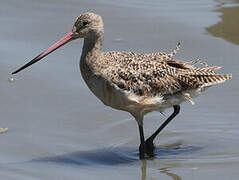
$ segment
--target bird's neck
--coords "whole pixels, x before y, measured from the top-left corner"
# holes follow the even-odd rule
[[[95,66],[98,66],[98,61],[101,55],[102,51],[101,52],[103,40],[103,32],[99,32],[90,35],[84,38],[84,43],[81,58],[81,65],[82,63],[88,66],[92,69],[93,67],[93,70]]]

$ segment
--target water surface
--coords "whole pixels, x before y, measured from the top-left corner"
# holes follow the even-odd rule
[[[0,127],[7,127],[9,131],[0,135],[0,179],[87,179],[191,179],[238,179],[239,153],[238,128],[238,54],[239,50],[237,24],[232,23],[232,19],[238,17],[238,1],[219,1],[207,0],[197,1],[189,0],[175,1],[158,0],[142,1],[113,1],[109,0],[91,1],[64,0],[50,1],[13,0],[1,2],[0,11],[0,20],[1,24],[0,33],[0,74],[1,114]],[[117,111],[105,106],[91,94],[81,77],[78,66],[82,45],[82,40],[74,41],[53,53],[44,60],[36,64],[15,76],[15,82],[9,82],[10,73],[49,46],[71,30],[74,20],[81,13],[91,10],[102,15],[105,23],[105,33],[104,50],[135,51],[148,53],[154,51],[170,52],[178,42],[182,42],[182,48],[175,58],[183,60],[201,59],[207,61],[209,65],[216,65],[223,66],[222,73],[233,72],[233,79],[223,84],[211,88],[196,100],[194,106],[188,103],[182,104],[180,114],[161,134],[156,141],[157,149],[155,158],[144,161],[138,160],[138,131],[136,123],[128,113]],[[145,133],[148,137],[173,110],[168,109],[164,116],[159,113],[152,113],[145,118]]]

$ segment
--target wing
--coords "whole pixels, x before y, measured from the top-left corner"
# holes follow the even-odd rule
[[[191,66],[188,62],[175,61],[170,57],[164,54],[143,54],[131,52],[108,52],[104,53],[105,59],[107,65],[102,74],[106,80],[115,85],[120,89],[133,92],[137,95],[142,96],[152,96],[170,94],[174,94],[178,92],[182,92],[187,90],[201,88],[201,87],[210,86],[224,81],[227,79],[231,78],[231,75],[223,75],[214,73],[221,67],[209,67],[199,68]]]
[[[173,75],[176,71],[176,67],[171,67],[166,63],[164,53],[162,56],[153,54],[144,54],[129,52],[108,52],[104,54],[107,64],[107,68],[105,68],[103,73],[105,78],[110,82],[117,86],[122,90],[131,91],[140,96],[155,96],[159,94],[172,94],[178,91],[183,88],[184,84],[182,83]]]

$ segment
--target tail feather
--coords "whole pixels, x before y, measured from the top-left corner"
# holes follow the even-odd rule
[[[196,68],[190,69],[185,69],[184,72],[183,70],[181,75],[180,73],[177,77],[184,85],[187,88],[194,89],[208,87],[217,84],[222,83],[227,80],[231,78],[232,78],[232,74],[217,74],[214,72],[220,69],[220,67],[216,66],[213,67]]]
[[[208,75],[195,75],[195,77],[198,81],[202,83],[202,86],[200,87],[206,87],[221,83],[222,83],[227,80],[231,78],[232,78],[232,74],[212,74]]]
[[[175,55],[176,55],[178,51],[179,51],[181,47],[181,43],[179,42],[176,47],[172,52],[167,55],[171,58]]]
[[[222,68],[219,66],[211,66],[211,67],[197,68],[195,68],[197,72],[207,73],[211,73],[216,74],[214,73],[220,69]]]

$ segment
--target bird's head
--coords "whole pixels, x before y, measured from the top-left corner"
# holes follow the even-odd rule
[[[102,35],[103,31],[103,22],[101,16],[94,13],[88,12],[79,16],[74,24],[74,25],[71,32],[70,32],[65,36],[46,50],[33,59],[29,62],[12,73],[13,74],[15,74],[21,71],[31,65],[37,62],[49,54],[65,44],[69,42],[78,38],[85,38],[92,37],[94,38],[95,36]]]
[[[100,15],[93,13],[91,13],[87,12],[89,13],[85,13],[79,16],[74,24],[74,25],[72,29],[72,33],[73,33],[75,37],[81,38],[85,38],[89,36],[93,36],[96,34],[103,32],[103,23],[102,19]]]

